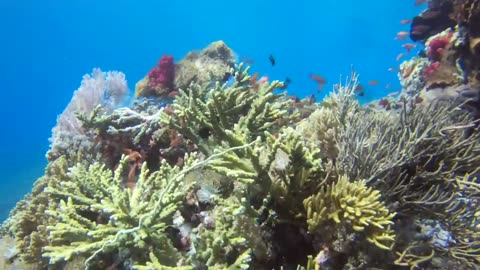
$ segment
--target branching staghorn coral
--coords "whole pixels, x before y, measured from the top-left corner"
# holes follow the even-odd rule
[[[355,92],[359,83],[358,75],[352,67],[350,77],[347,77],[345,83],[340,82],[337,86],[335,90],[320,103],[320,108],[314,111],[310,116],[299,123],[297,127],[298,132],[305,136],[306,140],[315,145],[322,150],[321,155],[324,160],[336,161],[339,150],[337,139],[342,127],[346,125],[351,117],[361,112],[359,104],[355,97]]]
[[[250,147],[255,141],[250,144],[240,146],[231,148],[210,157],[202,161],[196,161],[191,158],[191,160],[186,160],[185,168],[171,177],[165,187],[155,196],[156,200],[154,203],[153,207],[150,211],[139,216],[137,227],[125,228],[117,231],[113,237],[103,242],[103,244],[84,262],[87,269],[90,263],[97,256],[112,246],[118,246],[118,242],[130,235],[138,235],[140,231],[140,236],[145,236],[144,230],[152,220],[159,217],[158,215],[161,211],[160,207],[164,207],[164,200],[171,199],[173,194],[168,193],[179,184],[179,181],[188,173],[210,162],[211,160],[223,155],[230,151],[241,150],[241,149]],[[150,258],[155,258],[158,264],[158,256],[163,255],[165,253],[155,254],[150,253]],[[237,263],[244,263],[246,259],[245,254],[241,255],[242,259],[238,258]],[[175,166],[175,167],[169,167],[173,169],[179,168]],[[170,210],[174,211],[177,209],[171,208]],[[171,257],[167,257],[167,260],[171,260]],[[145,165],[141,168],[145,170]],[[169,249],[169,251],[174,251],[173,249]],[[190,165],[189,162],[193,162]]]
[[[140,112],[137,112],[127,107],[117,109],[110,113],[102,113],[102,108],[98,105],[90,115],[83,115],[79,116],[81,121],[84,123],[84,128],[93,129],[99,134],[103,134],[115,137],[121,137],[130,138],[133,144],[137,145],[146,139],[158,140],[161,135],[165,132],[165,128],[160,124],[160,115],[163,110],[159,110],[151,115],[146,115]]]
[[[86,129],[97,131],[95,142],[102,148],[111,140],[119,150],[109,164],[104,157],[75,155],[57,157],[59,172],[38,184],[32,203],[19,206],[16,234],[20,240],[19,253],[28,252],[28,257],[39,260],[44,253],[42,268],[53,267],[78,268],[79,262],[88,268],[181,269],[207,268],[212,269],[295,269],[337,269],[390,268],[394,262],[401,267],[415,268],[453,261],[458,269],[479,265],[479,239],[478,136],[475,122],[451,105],[447,111],[441,106],[394,109],[387,113],[361,107],[355,98],[359,78],[355,73],[322,103],[314,104],[293,121],[291,101],[273,92],[282,84],[253,82],[246,69],[240,66],[232,86],[212,82],[192,83],[177,96],[173,105],[163,108],[165,102],[150,99],[147,106],[123,108],[104,114],[99,109],[80,117]],[[183,149],[181,163],[160,161],[174,134],[180,136]],[[143,157],[134,164],[125,157],[117,164],[124,146]],[[183,160],[184,153],[198,151],[198,156]],[[297,120],[307,117],[314,108],[320,108],[298,125]],[[421,233],[415,234],[415,226],[422,226]],[[69,256],[77,259],[63,263]],[[47,259],[57,264],[48,265]]]
[[[322,150],[321,153],[322,159],[327,160],[333,160],[337,158],[338,154],[338,147],[336,141],[336,136],[338,131],[339,123],[335,112],[332,108],[322,107],[313,112],[309,117],[300,122],[297,128],[298,132],[305,136],[307,141],[315,145]]]
[[[457,189],[457,193],[445,192],[438,186],[434,186],[419,200],[411,203],[415,205],[429,205],[435,212],[440,223],[449,230],[441,241],[433,239],[428,242],[423,239],[412,243],[402,252],[396,252],[399,256],[395,263],[401,265],[410,266],[412,269],[419,266],[420,263],[427,262],[434,256],[445,256],[451,258],[456,262],[455,267],[460,268],[464,267],[473,268],[480,264],[480,232],[479,221],[480,187],[477,178],[467,174],[466,175],[455,177],[454,184]]]
[[[194,265],[198,267],[219,267],[222,269],[227,269],[228,265],[232,264],[239,254],[244,254],[243,260],[251,262],[251,255],[247,259],[245,252],[253,252],[257,260],[262,256],[266,256],[266,248],[261,236],[260,230],[255,221],[248,213],[248,204],[234,197],[230,197],[229,199],[221,200],[217,203],[215,209],[209,214],[208,221],[194,229],[192,233],[191,240],[194,252],[191,259]]]
[[[285,128],[276,137],[267,133],[267,138],[265,146],[259,149],[258,152],[265,153],[261,156],[269,158],[261,158],[263,166],[269,177],[268,185],[263,184],[267,189],[270,184],[270,190],[271,196],[276,205],[275,210],[281,213],[289,213],[290,216],[298,215],[302,210],[301,199],[311,194],[323,184],[326,177],[324,168],[321,157],[321,150],[308,144],[293,128]]]
[[[45,175],[36,181],[31,193],[26,196],[23,201],[16,206],[5,223],[2,228],[7,233],[14,236],[16,240],[16,248],[22,261],[36,265],[40,267],[46,267],[47,263],[41,256],[43,247],[47,244],[47,237],[48,233],[46,227],[49,223],[53,222],[49,217],[45,215],[45,210],[52,206],[56,205],[56,202],[50,201],[50,197],[43,191],[47,186],[56,184],[66,178],[67,171],[70,164],[64,155],[49,163],[45,171]]]
[[[291,128],[285,128],[276,136],[265,132],[266,139],[264,143],[257,143],[240,155],[235,152],[231,152],[212,161],[208,166],[216,171],[246,184],[249,184],[252,191],[251,196],[255,198],[257,192],[260,197],[268,195],[275,201],[277,211],[287,213],[290,218],[298,214],[297,211],[303,209],[299,196],[308,196],[319,186],[324,177],[324,173],[321,162],[319,149],[309,147],[295,131]],[[232,134],[241,134],[241,130]]]
[[[265,131],[274,131],[279,128],[275,126],[276,120],[287,116],[288,112],[286,109],[290,103],[282,94],[274,94],[273,91],[283,85],[280,81],[275,81],[254,86],[251,82],[251,78],[248,74],[249,68],[244,68],[241,63],[234,75],[235,83],[230,87],[225,84],[216,83],[214,88],[204,87],[193,83],[188,89],[180,91],[173,104],[173,110],[174,118],[163,115],[163,119],[187,138],[197,145],[202,152],[209,155],[216,142],[223,141],[231,147],[237,146],[254,141],[258,136],[263,137]],[[238,125],[237,130],[242,130],[245,137],[244,142],[227,132],[234,130]]]
[[[239,255],[235,261],[231,264],[227,266],[224,265],[220,266],[215,266],[208,268],[211,269],[218,270],[222,269],[231,270],[245,270],[250,269],[251,255],[250,257],[251,250],[247,250]],[[139,265],[134,269],[143,270],[155,270],[159,269],[166,270],[190,270],[197,269],[192,266],[181,266],[169,267],[162,264],[157,257],[150,253],[150,261],[145,265]]]
[[[181,171],[178,167],[172,167],[165,163],[161,166],[159,171],[150,174],[144,163],[135,187],[131,189],[124,186],[123,171],[127,159],[123,158],[114,174],[101,163],[94,163],[88,167],[80,164],[72,168],[69,174],[70,181],[64,181],[59,186],[47,187],[45,191],[53,197],[60,200],[58,207],[46,211],[47,215],[59,221],[55,224],[47,227],[49,234],[49,245],[44,248],[43,256],[50,258],[50,264],[54,264],[63,260],[68,260],[73,256],[93,256],[87,262],[91,261],[95,255],[99,255],[96,251],[102,247],[102,254],[114,251],[127,253],[134,263],[146,261],[145,252],[150,250],[162,259],[166,265],[175,265],[179,257],[179,253],[173,246],[166,231],[173,215],[181,203],[189,187],[184,187],[180,178],[172,178]],[[143,219],[143,226],[129,234],[117,234],[121,231],[130,230],[136,226]],[[191,166],[195,160],[195,156],[186,158],[185,166]],[[149,218],[143,218],[149,212]]]
[[[349,227],[356,232],[363,232],[366,236],[366,240],[383,249],[391,249],[395,236],[390,227],[393,223],[392,219],[396,213],[391,213],[380,200],[380,195],[378,190],[367,187],[365,181],[350,182],[347,176],[341,175],[337,182],[323,187],[318,193],[307,198],[303,202],[305,207],[308,226],[308,230],[313,233],[324,234],[317,231],[330,227],[324,223],[331,221]]]
[[[479,230],[473,226],[478,218],[474,217],[472,209],[468,204],[479,205],[479,198],[473,186],[478,182],[474,176],[465,178],[468,174],[477,175],[480,162],[480,136],[477,129],[477,122],[457,103],[450,104],[434,103],[427,106],[405,106],[401,111],[388,113],[362,110],[353,102],[343,102],[336,103],[348,108],[341,111],[356,113],[344,113],[345,121],[340,121],[336,138],[339,150],[336,166],[339,174],[345,174],[354,179],[366,179],[366,184],[380,191],[387,206],[392,206],[399,216],[420,216],[441,222],[443,227],[448,228],[454,240],[446,248],[414,241],[408,243],[397,241],[396,248],[403,258],[412,258],[409,263],[421,263],[430,261],[427,258],[435,250],[435,256],[446,256],[461,246],[463,251],[458,253],[457,258],[467,264],[478,259],[479,253],[476,247],[476,240],[470,240],[463,244],[460,239],[476,239]],[[338,94],[348,100],[351,91],[340,90]],[[466,184],[462,187],[458,181],[459,177]],[[466,232],[467,236],[458,232]]]
[[[211,162],[209,166],[218,172],[248,184],[262,185],[263,192],[271,186],[273,178],[277,178],[279,191],[294,182],[291,178],[306,178],[307,168],[314,170],[320,170],[319,154],[318,150],[307,149],[300,137],[293,135],[293,130],[283,133],[277,143],[275,137],[271,133],[277,133],[280,127],[277,123],[278,119],[287,118],[287,108],[291,102],[280,95],[273,94],[274,89],[282,86],[280,82],[265,83],[255,87],[251,85],[251,78],[248,74],[249,68],[244,69],[241,64],[235,74],[235,83],[231,86],[217,84],[214,89],[202,88],[193,84],[187,91],[182,91],[173,104],[174,112],[174,118],[163,118],[173,127],[181,132],[187,138],[199,145],[199,150],[208,155],[229,147],[248,144],[258,137],[263,138],[270,149],[265,148],[259,141],[250,148],[240,151],[230,152]],[[282,162],[290,162],[281,160],[281,153],[291,159],[295,165],[287,164],[293,170],[298,170],[282,180],[279,172],[287,168],[271,167],[276,160],[278,166]],[[201,133],[205,133],[208,135],[203,137]],[[217,142],[222,142],[221,146]]]

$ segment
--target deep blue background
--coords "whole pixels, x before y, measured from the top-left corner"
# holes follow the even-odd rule
[[[403,50],[394,38],[399,30],[408,30],[408,26],[399,24],[400,20],[410,18],[418,13],[423,7],[414,7],[413,1],[357,0],[316,0],[288,1],[274,0],[222,1],[102,0],[56,0],[1,0],[0,5],[0,79],[1,147],[0,164],[2,187],[0,191],[0,219],[6,218],[10,208],[30,190],[35,179],[42,175],[46,164],[45,155],[49,145],[48,139],[57,117],[69,102],[74,90],[78,88],[83,74],[91,72],[95,66],[105,70],[119,70],[126,73],[130,88],[154,65],[163,53],[172,54],[178,61],[191,49],[200,49],[221,38],[241,56],[254,59],[253,69],[274,79],[283,79],[288,75],[292,80],[289,91],[300,96],[305,96],[316,92],[316,85],[307,77],[311,72],[324,76],[330,82],[316,98],[320,98],[338,82],[340,74],[348,74],[352,63],[359,72],[361,81],[379,80],[380,84],[375,87],[367,87],[364,101],[378,98],[386,93],[385,84],[392,83],[391,92],[399,89],[396,73],[388,72],[389,67],[398,65],[394,57]],[[267,56],[273,53],[278,64],[272,69]]]

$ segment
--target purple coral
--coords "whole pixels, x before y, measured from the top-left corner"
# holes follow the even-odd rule
[[[89,114],[94,111],[96,106],[101,105],[105,111],[110,112],[119,106],[123,104],[129,93],[127,82],[123,73],[116,71],[103,72],[96,67],[91,74],[84,75],[80,87],[74,93],[70,102],[63,112],[57,119],[57,124],[52,130],[52,137],[49,139],[51,143],[51,148],[47,156],[50,161],[61,155],[66,153],[71,149],[73,144],[87,144],[91,143],[85,131],[82,126],[82,122],[77,117],[78,114]]]
[[[167,91],[173,91],[174,89],[175,67],[174,60],[173,56],[164,54],[160,59],[156,66],[152,68],[148,74],[149,82],[149,87],[153,89],[157,88],[157,85],[167,89]]]

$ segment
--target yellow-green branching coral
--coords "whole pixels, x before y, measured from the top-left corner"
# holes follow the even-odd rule
[[[160,270],[158,269],[165,270],[191,270],[196,269],[192,266],[188,266],[186,265],[184,266],[180,265],[172,266],[168,266],[162,263],[160,259],[153,253],[152,252],[148,255],[150,260],[144,265],[140,265],[138,264],[134,266],[134,269],[141,270]]]
[[[240,269],[238,268],[229,268],[238,263],[238,259],[242,258],[243,263],[247,268],[250,263],[252,252],[256,255],[257,260],[266,255],[266,245],[263,241],[259,226],[256,224],[255,219],[248,215],[244,200],[239,200],[234,197],[228,199],[219,201],[218,204],[212,212],[208,213],[209,222],[201,225],[194,230],[191,238],[193,250],[191,259],[194,264],[201,268],[206,267],[216,269]]]
[[[68,167],[70,166],[72,161],[68,160],[66,156],[62,156],[50,162],[45,170],[45,175],[36,181],[31,193],[26,196],[23,201],[17,204],[16,208],[12,211],[9,217],[2,226],[3,233],[14,235],[17,249],[19,253],[21,260],[25,262],[34,264],[44,268],[48,263],[46,259],[42,258],[42,249],[47,243],[47,236],[48,234],[46,226],[56,221],[44,214],[49,207],[53,207],[58,203],[51,200],[50,196],[43,191],[46,187],[59,184],[59,182],[67,178]]]
[[[303,208],[301,201],[308,196],[321,185],[325,177],[325,173],[322,162],[320,149],[314,145],[310,144],[293,128],[285,128],[276,137],[270,134],[267,134],[266,144],[258,151],[262,153],[261,158],[265,167],[264,170],[268,172],[271,196],[277,206],[275,211],[297,215]],[[267,188],[266,184],[262,184]]]
[[[173,104],[174,117],[163,116],[164,121],[169,122],[171,126],[199,146],[202,151],[209,154],[215,144],[221,141],[228,143],[229,147],[238,146],[253,141],[259,136],[263,137],[264,132],[275,130],[276,121],[288,115],[287,108],[291,102],[281,94],[275,94],[274,90],[282,86],[281,82],[275,81],[254,86],[250,83],[251,78],[248,74],[249,68],[244,69],[242,64],[235,73],[235,82],[232,86],[217,84],[212,88],[193,84],[187,89],[180,91]],[[234,130],[237,125],[237,129],[241,129],[246,137],[242,143],[235,137],[226,132]]]
[[[68,175],[69,179],[54,186],[47,187],[45,191],[60,202],[58,206],[47,210],[46,214],[55,220],[55,223],[47,227],[49,234],[49,245],[44,248],[43,256],[49,258],[51,264],[70,259],[74,256],[89,256],[86,265],[92,267],[97,255],[118,252],[126,253],[133,263],[145,263],[148,259],[148,253],[153,252],[166,265],[176,265],[180,253],[174,248],[171,240],[165,230],[171,225],[173,215],[181,203],[188,189],[183,183],[180,168],[169,166],[166,162],[162,163],[159,170],[151,174],[144,163],[142,167],[134,188],[125,188],[124,171],[127,159],[123,158],[114,173],[98,162],[88,166],[80,164],[72,168]],[[186,158],[185,167],[191,166],[195,160],[194,155]]]
[[[310,232],[315,233],[322,229],[326,222],[333,221],[337,224],[341,224],[351,228],[356,232],[360,232],[364,233],[368,241],[383,249],[390,249],[394,239],[394,235],[390,228],[395,213],[391,213],[380,200],[380,196],[379,191],[366,186],[365,181],[350,182],[347,176],[340,176],[338,182],[325,186],[315,195],[309,197],[304,200],[308,229]]]
[[[322,108],[315,110],[310,116],[299,123],[297,130],[304,136],[307,141],[309,141],[321,149],[321,156],[325,159],[336,159],[338,152],[338,147],[336,142],[336,138],[339,127],[339,122],[336,113],[332,108],[322,107]]]
[[[255,192],[249,194],[253,197],[255,193],[266,195],[270,194],[278,211],[295,215],[303,208],[300,202],[318,188],[325,177],[320,155],[320,150],[313,145],[306,143],[300,135],[292,128],[285,128],[275,136],[265,131],[265,142],[258,140],[250,147],[241,152],[233,151],[211,161],[208,166],[220,173],[224,174],[250,186]],[[233,133],[230,135],[242,139],[240,129],[237,133]],[[224,147],[219,147],[214,151],[218,151]]]

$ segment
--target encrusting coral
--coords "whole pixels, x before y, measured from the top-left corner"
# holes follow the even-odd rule
[[[233,67],[231,50],[221,41],[212,45],[214,49],[190,55],[197,65],[209,63],[219,68],[201,76],[183,76],[177,63],[175,74],[175,95],[140,98],[127,108],[105,109],[102,104],[93,103],[91,109],[76,116],[88,138],[93,154],[85,149],[76,153],[57,152],[42,178],[36,182],[32,191],[12,212],[10,218],[3,224],[2,235],[15,243],[10,266],[26,263],[40,269],[251,269],[388,269],[395,267],[442,269],[439,265],[456,269],[471,269],[480,263],[479,193],[480,139],[477,119],[465,109],[465,100],[450,103],[432,102],[427,106],[405,99],[386,109],[362,106],[356,99],[358,76],[353,70],[346,82],[319,104],[310,99],[303,102],[276,92],[284,87],[281,81],[258,81],[243,64]],[[421,75],[422,68],[429,64],[429,58],[414,71],[406,72],[416,64],[406,65],[403,72]],[[409,84],[412,95],[418,95],[416,87],[423,81]],[[160,68],[150,75],[164,79]],[[199,55],[212,57],[206,63],[197,59]]]

